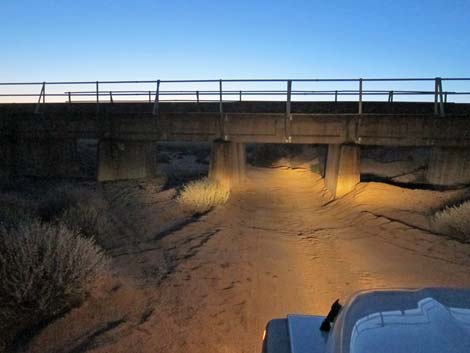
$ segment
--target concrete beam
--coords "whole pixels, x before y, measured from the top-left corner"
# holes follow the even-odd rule
[[[328,149],[325,176],[325,185],[335,198],[343,196],[353,190],[356,185],[360,182],[360,147],[356,145],[347,145],[329,144]]]
[[[98,148],[98,158],[97,181],[104,181],[135,179],[153,177],[157,175],[156,157],[156,150],[155,143],[144,141],[128,141],[104,139],[99,141]]]
[[[470,183],[470,150],[462,148],[438,147],[434,147],[432,150],[426,175],[426,178],[429,183],[435,185],[447,186]]]
[[[3,117],[0,104],[0,136],[14,136],[31,139],[60,138],[105,138],[130,141],[199,141],[210,142],[218,138],[243,143],[285,143],[288,136],[290,143],[321,144],[347,144],[397,146],[421,146],[470,147],[470,114],[440,117],[413,114],[414,109],[410,109],[409,114],[367,114],[360,116],[356,114],[339,114],[293,113],[287,120],[285,113],[239,112],[226,112],[222,120],[219,112],[187,112],[184,103],[172,105],[172,111],[162,111],[157,118],[148,114],[125,112],[132,109],[125,102],[108,108],[108,113],[104,114],[106,110],[103,106],[103,115],[96,117],[96,110],[88,109],[90,114],[76,112],[73,116],[63,107],[57,107],[58,111],[52,110],[40,118],[18,111],[16,115]],[[259,111],[265,105],[259,102],[248,102]]]
[[[243,143],[230,142],[230,141],[217,140],[213,142],[212,148],[209,174],[209,178],[229,187],[242,183],[245,178],[246,161],[245,146]]]

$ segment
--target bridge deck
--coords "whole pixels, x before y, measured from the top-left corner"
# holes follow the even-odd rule
[[[25,138],[111,138],[128,140],[193,141],[211,141],[218,138],[241,142],[266,143],[314,143],[331,144],[352,143],[366,145],[425,146],[470,146],[470,104],[445,103],[446,117],[434,116],[434,103],[382,102],[363,102],[363,114],[357,114],[357,102],[291,102],[291,114],[286,114],[286,102],[246,101],[242,102],[223,102],[221,113],[219,103],[198,103],[166,102],[159,104],[158,115],[152,115],[153,103],[100,103],[53,103],[41,105],[40,114],[34,114],[36,104],[0,104],[0,134]]]

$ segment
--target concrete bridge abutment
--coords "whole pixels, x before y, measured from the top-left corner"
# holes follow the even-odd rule
[[[11,176],[16,174],[16,161],[15,146],[16,146],[15,142],[10,140],[10,136],[2,141],[0,141],[0,177],[5,176]]]
[[[350,144],[330,144],[328,147],[325,172],[325,186],[335,198],[343,196],[353,190],[356,185],[360,182],[360,148],[358,145]]]
[[[1,168],[9,175],[33,176],[42,177],[66,177],[79,175],[80,171],[80,161],[77,146],[77,141],[73,138],[51,137],[43,138],[30,137],[26,138],[16,138],[5,141],[1,144],[2,152],[0,156],[2,159]]]
[[[156,143],[147,141],[130,141],[110,139],[103,139],[98,142],[97,175],[97,181],[106,181],[134,179],[153,177],[157,176],[156,151]]]
[[[449,186],[461,184],[466,184],[470,183],[470,149],[466,148],[444,147],[433,147],[431,153],[426,176],[427,181],[431,184],[442,186]]]
[[[211,156],[209,172],[209,178],[225,186],[230,187],[240,184],[245,180],[246,162],[246,157],[245,144],[243,143],[220,140],[215,140],[212,144]]]

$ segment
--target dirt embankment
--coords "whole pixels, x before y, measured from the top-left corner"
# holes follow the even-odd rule
[[[325,314],[333,301],[360,289],[383,287],[413,287],[439,285],[470,286],[470,246],[430,232],[427,215],[448,202],[461,198],[464,191],[442,192],[403,189],[378,183],[364,183],[343,199],[331,202],[319,176],[304,169],[263,169],[251,168],[246,185],[233,192],[228,203],[197,219],[181,212],[175,203],[173,190],[161,192],[149,183],[108,184],[103,191],[114,215],[117,231],[105,244],[113,258],[114,276],[103,281],[101,289],[84,304],[42,330],[29,344],[26,352],[127,352],[259,352],[262,331],[268,319],[290,313]]]

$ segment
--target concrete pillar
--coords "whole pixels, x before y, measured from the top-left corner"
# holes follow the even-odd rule
[[[331,192],[334,197],[340,197],[352,191],[356,185],[360,182],[360,147],[356,145],[348,145],[330,144],[328,147],[325,175],[325,187]]]
[[[69,138],[20,138],[11,143],[9,150],[10,156],[9,168],[12,174],[30,176],[48,177],[52,176],[57,177],[68,177],[79,176],[80,172],[80,162],[78,153],[76,140]]]
[[[470,183],[470,149],[447,147],[433,147],[431,153],[426,176],[427,181],[431,184],[438,185],[447,186]]]
[[[229,187],[242,183],[245,178],[246,161],[245,144],[241,143],[219,140],[215,140],[212,145],[211,158],[209,172],[209,178],[217,181],[220,183]]]
[[[135,179],[153,177],[157,175],[156,156],[156,148],[155,143],[146,141],[126,141],[107,139],[98,141],[98,158],[97,181],[104,181]]]

